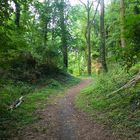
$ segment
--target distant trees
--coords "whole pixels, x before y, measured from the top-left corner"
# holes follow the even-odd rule
[[[101,15],[100,13],[100,63],[101,61],[103,71],[107,72],[106,56],[105,41],[105,32],[104,17],[104,0],[102,0],[98,1],[97,7],[94,12],[96,14],[92,15],[91,14],[91,9],[93,5],[93,1],[87,0],[87,4],[86,4],[81,0],[79,1],[82,3],[86,10],[87,14],[87,23],[85,35],[86,40],[87,44],[88,52],[88,58],[87,62],[88,62],[87,68],[88,72],[88,75],[91,75],[91,28],[93,28],[93,25],[91,24],[95,24],[95,18],[98,8],[99,2],[101,7],[100,11]],[[96,30],[98,29],[93,29]]]
[[[56,65],[60,67],[64,66],[66,69],[68,66],[67,41],[66,20],[66,7],[65,1],[55,1],[45,0],[45,1],[41,3],[41,2],[29,0],[25,1],[17,0],[9,0],[7,1],[1,1],[0,4],[0,18],[0,41],[2,46],[0,49],[0,57],[5,57],[5,59],[1,60],[0,59],[0,64],[2,63],[4,64],[11,65],[11,59],[14,59],[20,55],[20,53],[29,53],[35,57],[37,59],[38,63],[45,63],[51,65]],[[19,28],[18,29],[18,34],[14,27],[21,27]],[[62,59],[64,59],[63,61],[62,63]]]
[[[0,1],[0,41],[1,45],[0,50],[0,65],[5,69],[11,69],[12,63],[23,53],[26,58],[29,53],[36,62],[36,65],[54,65],[77,74],[86,74],[91,75],[94,71],[94,67],[95,61],[100,59],[102,66],[103,71],[107,72],[108,68],[106,63],[116,62],[128,69],[133,65],[139,61],[140,53],[140,38],[139,40],[140,32],[140,2],[136,0],[121,0],[117,1],[115,0],[111,0],[110,4],[106,5],[106,10],[105,12],[104,0],[98,0],[95,4],[93,0],[88,0],[85,2],[81,0],[81,4],[73,6],[69,6],[69,0],[46,0],[42,2],[30,0],[23,1],[19,0],[8,0],[6,1]],[[101,9],[98,9],[99,4]],[[93,6],[94,4],[98,7]]]
[[[93,2],[90,2],[90,0],[87,0],[87,4],[86,4],[81,0],[80,1],[84,6],[86,10],[87,14],[87,23],[85,33],[85,37],[87,44],[88,53],[87,66],[88,75],[91,75],[91,14],[90,16],[91,9],[93,5]]]

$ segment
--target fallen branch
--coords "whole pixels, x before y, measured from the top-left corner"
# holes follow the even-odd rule
[[[15,109],[19,106],[20,106],[23,101],[23,96],[22,96],[14,102],[13,102],[11,106],[10,104],[9,110],[11,110],[11,111]]]
[[[130,81],[128,81],[125,85],[118,89],[110,93],[108,96],[109,97],[114,94],[120,92],[120,91],[130,87],[136,85],[137,82],[140,81],[140,69],[139,72],[134,76],[133,77]]]

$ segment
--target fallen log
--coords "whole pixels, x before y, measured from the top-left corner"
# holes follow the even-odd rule
[[[114,94],[120,92],[120,91],[130,87],[133,86],[135,86],[138,81],[139,83],[140,79],[140,69],[139,71],[136,75],[135,74],[131,80],[130,80],[124,85],[120,88],[110,93],[108,96],[109,97]]]

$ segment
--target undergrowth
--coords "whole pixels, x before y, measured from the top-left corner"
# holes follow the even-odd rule
[[[117,93],[112,94],[114,95],[109,94],[121,87],[129,81],[132,77],[133,73],[128,73],[122,69],[117,66],[106,74],[101,74],[97,76],[94,77],[94,82],[90,86],[85,89],[77,96],[76,101],[76,106],[84,111],[89,112],[89,114],[91,114],[93,118],[102,123],[107,124],[108,127],[109,125],[114,132],[114,133],[118,134],[118,137],[124,139],[136,139],[140,138],[140,83],[138,83],[134,86],[126,89]]]
[[[65,73],[60,73],[58,74],[53,76],[49,76],[43,79],[41,79],[35,84],[30,84],[26,82],[9,80],[1,80],[0,83],[0,90],[1,88],[0,97],[0,139],[7,139],[13,137],[14,137],[14,135],[18,133],[17,129],[19,129],[23,127],[28,124],[32,123],[38,120],[39,119],[35,113],[36,110],[43,107],[49,99],[50,95],[53,95],[61,93],[64,89],[68,87],[78,83],[80,80],[69,75]],[[22,104],[16,109],[12,111],[9,110],[9,106],[17,99],[21,96],[24,96],[24,100]]]

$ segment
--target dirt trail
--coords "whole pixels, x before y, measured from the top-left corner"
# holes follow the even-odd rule
[[[88,116],[81,112],[77,111],[73,104],[74,99],[77,93],[79,93],[81,89],[87,86],[91,83],[91,80],[87,79],[83,79],[80,84],[72,87],[66,91],[65,96],[54,99],[53,98],[54,102],[41,111],[38,111],[38,115],[40,116],[40,120],[37,122],[31,125],[23,130],[16,139],[25,140],[113,140],[117,139],[111,134],[111,131],[106,129],[104,125],[100,125],[95,122],[90,120]]]

